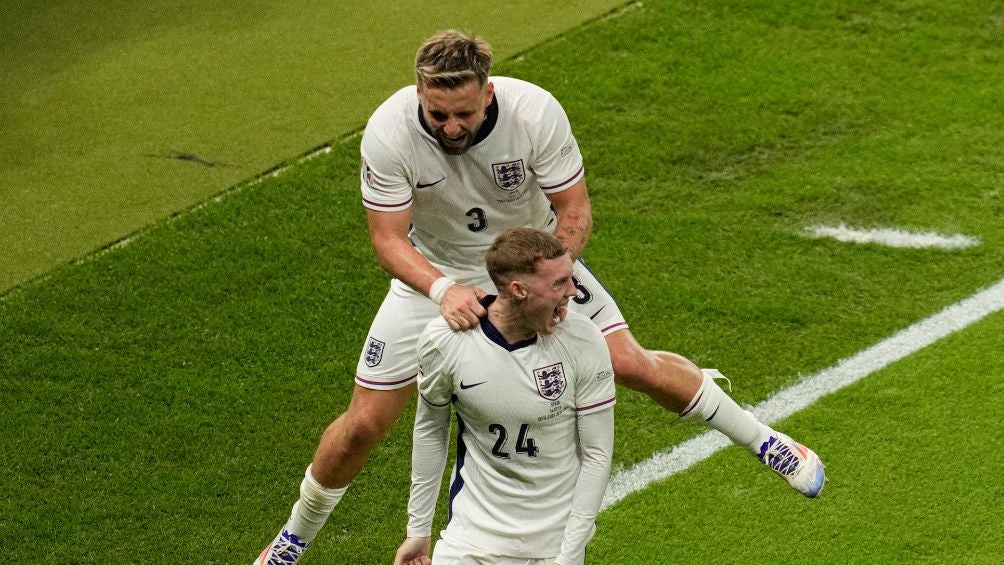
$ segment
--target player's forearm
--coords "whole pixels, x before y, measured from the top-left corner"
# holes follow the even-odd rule
[[[377,256],[378,261],[382,268],[392,276],[400,280],[414,289],[427,295],[433,282],[444,275],[422,255],[418,252],[408,239],[389,238],[372,242]]]
[[[367,209],[367,218],[369,226],[370,240],[381,266],[390,274],[418,291],[427,295],[433,282],[442,277],[442,273],[437,269],[413,246],[409,236],[409,228],[411,221],[410,210],[384,212]]]
[[[593,227],[591,208],[588,202],[558,211],[557,226],[554,233],[564,244],[574,259],[581,257]]]
[[[578,422],[582,462],[577,480],[568,521],[565,528],[561,552],[555,561],[561,565],[581,565],[585,558],[585,548],[594,530],[595,521],[601,505],[609,476],[613,446],[613,431],[614,421],[612,408],[580,417]]]
[[[574,258],[580,258],[593,227],[591,205],[584,177],[573,185],[566,189],[556,193],[549,194],[548,197],[556,213],[557,222],[554,233],[564,244]]]
[[[431,537],[433,519],[440,486],[447,459],[450,430],[450,406],[433,406],[420,397],[418,403],[413,438],[412,469],[412,482],[408,508],[409,520],[406,533],[410,537]]]

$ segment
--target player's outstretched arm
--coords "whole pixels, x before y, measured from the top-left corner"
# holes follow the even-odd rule
[[[395,556],[394,565],[431,565],[430,551],[431,547],[431,537],[408,537],[402,544],[397,551]]]

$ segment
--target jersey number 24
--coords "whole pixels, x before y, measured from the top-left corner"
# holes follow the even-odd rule
[[[519,431],[516,444],[516,452],[525,454],[530,457],[536,457],[539,450],[536,446],[534,439],[527,436],[529,429],[529,424],[522,424]],[[489,426],[489,432],[498,437],[492,449],[492,454],[497,457],[506,459],[510,459],[510,454],[504,450],[508,436],[508,432],[503,425],[495,423]]]

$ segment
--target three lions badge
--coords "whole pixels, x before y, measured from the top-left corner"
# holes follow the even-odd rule
[[[372,337],[370,337],[366,346],[364,360],[366,365],[371,368],[376,366],[381,362],[384,349],[385,343]]]
[[[566,388],[567,384],[563,369],[561,362],[552,365],[536,369],[533,372],[537,388],[540,395],[544,398],[550,400],[555,400],[561,396]]]
[[[508,191],[516,190],[524,181],[526,176],[523,162],[520,158],[519,160],[501,163],[493,163],[492,167],[496,184],[501,188]]]

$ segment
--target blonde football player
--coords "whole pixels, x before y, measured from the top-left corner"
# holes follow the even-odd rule
[[[561,241],[540,229],[518,228],[505,231],[487,252],[486,265],[499,294],[481,299],[488,313],[472,329],[454,332],[442,317],[431,321],[419,339],[421,372],[418,377],[419,401],[414,431],[412,485],[407,538],[394,561],[399,565],[420,564],[428,557],[433,516],[449,447],[451,404],[458,420],[457,455],[450,492],[450,517],[431,562],[437,565],[469,563],[564,565],[583,564],[586,543],[590,539],[608,477],[613,441],[614,377],[606,344],[598,328],[586,316],[566,310],[569,299],[578,294],[572,280],[573,263]]]

